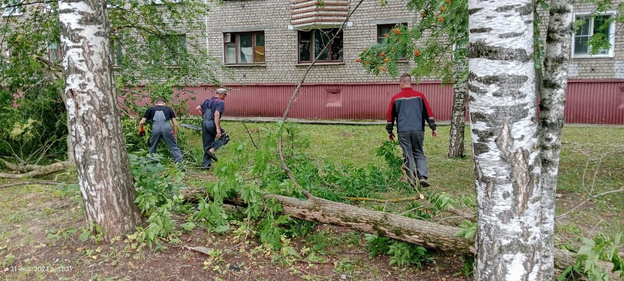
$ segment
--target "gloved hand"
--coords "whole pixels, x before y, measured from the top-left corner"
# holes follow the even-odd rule
[[[146,132],[144,128],[145,127],[140,127],[138,134],[138,135],[142,137],[143,136],[147,133]]]
[[[394,141],[395,140],[395,136],[394,133],[389,133],[388,137],[390,141]]]

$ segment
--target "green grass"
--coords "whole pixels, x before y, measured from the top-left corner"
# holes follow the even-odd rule
[[[558,190],[557,214],[562,214],[592,195],[624,187],[624,129],[612,127],[564,127]],[[0,241],[9,242],[12,247],[46,241],[54,234],[62,241],[64,236],[73,236],[70,231],[82,226],[83,214],[70,199],[63,198],[54,187],[28,186],[4,188],[0,197]],[[367,125],[357,126],[292,124],[299,132],[298,142],[306,143],[305,153],[320,167],[326,162],[358,168],[371,166],[386,169],[386,164],[382,158],[375,155],[375,151],[388,138],[383,125]],[[447,158],[449,126],[439,126],[437,138],[432,138],[428,129],[425,139],[425,152],[429,160],[430,179],[433,186],[427,190],[447,193],[455,199],[456,207],[469,211],[476,205],[470,133],[466,128],[466,157],[461,159]],[[624,204],[624,193],[613,193],[592,200],[562,220],[556,222],[557,245],[567,244],[578,246],[578,237],[590,237],[601,232],[611,234],[624,231],[624,222],[620,219]],[[233,142],[217,152],[218,157],[224,159],[235,156],[232,150],[238,142],[248,143],[246,149],[250,154],[256,150],[249,135],[257,143],[262,142],[264,129],[274,130],[277,125],[273,123],[257,123],[223,122],[223,127],[227,129]],[[215,180],[211,173],[195,169],[200,163],[203,154],[200,133],[182,129],[186,143],[183,148],[188,168],[185,183],[195,187],[204,186],[205,182]],[[351,245],[357,247],[358,236],[350,232],[337,238],[329,238],[325,235],[308,234],[306,243],[310,249],[314,244],[320,248],[316,254],[343,250]],[[415,207],[409,202],[398,204],[386,204],[375,202],[358,202],[359,207],[403,213]],[[413,190],[394,184],[385,191],[369,195],[376,198],[403,198],[417,195]],[[29,222],[39,222],[42,229],[30,229],[25,225]],[[346,271],[352,261],[345,260],[336,270]],[[10,252],[0,246],[1,260]],[[75,174],[65,176],[67,182],[75,182]],[[440,222],[440,218],[434,217],[434,222]],[[450,218],[442,223],[451,223]]]
[[[589,196],[615,189],[624,188],[624,128],[587,126],[586,127],[568,126],[563,129],[558,192],[562,197],[557,206],[557,214],[561,214],[573,207]],[[356,126],[295,124],[301,138],[307,139],[309,145],[304,152],[321,166],[325,162],[356,167],[364,167],[371,165],[382,167],[386,165],[382,158],[375,155],[375,150],[388,138],[383,125],[364,125]],[[448,149],[449,126],[439,126],[437,138],[432,138],[428,129],[425,138],[425,152],[427,156],[433,191],[449,193],[462,206],[475,206],[473,163],[472,159],[470,131],[466,128],[466,158],[451,159],[447,157]],[[575,224],[582,232],[568,231],[573,236],[594,234],[604,226],[602,230],[611,233],[624,230],[624,223],[617,219],[618,215],[624,207],[624,197],[621,192],[599,197],[573,213],[569,217],[562,225]],[[253,135],[255,143],[262,140],[260,132],[263,128],[274,129],[277,125],[273,123],[255,123],[223,122],[223,127],[227,129],[233,142],[247,142],[249,151],[256,150],[251,143],[249,135]],[[371,195],[371,197],[399,198],[403,196],[413,196],[409,190],[393,189],[387,193]],[[189,134],[189,145],[201,159],[201,139],[199,135]],[[218,157],[228,157],[229,153],[226,148],[218,152]],[[389,210],[402,206],[387,206]],[[380,208],[369,203],[368,207]],[[570,225],[561,229],[571,229]],[[401,152],[397,146],[397,155]]]

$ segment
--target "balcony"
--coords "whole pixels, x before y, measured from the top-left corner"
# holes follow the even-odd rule
[[[348,1],[344,0],[324,1],[324,4],[320,7],[317,0],[295,0],[291,2],[291,24],[294,28],[299,30],[306,29],[331,28],[340,26],[347,18],[349,11],[349,5]]]

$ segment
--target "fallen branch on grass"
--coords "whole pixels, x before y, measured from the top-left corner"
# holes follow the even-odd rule
[[[563,214],[560,215],[556,217],[556,220],[562,219],[570,213],[581,207],[583,205],[589,201],[594,199],[598,197],[614,193],[623,192],[624,192],[624,188],[620,188],[622,189],[608,191],[597,194],[594,195],[589,197],[583,201],[579,204],[569,210]]]
[[[21,181],[23,182],[12,183],[1,185],[0,184],[0,189],[2,188],[6,188],[15,186],[24,185],[34,184],[45,185],[57,185],[61,183],[62,182],[50,181]]]
[[[68,161],[61,162],[57,162],[46,166],[32,165],[26,165],[19,169],[29,169],[29,171],[25,173],[18,174],[4,173],[0,173],[0,178],[16,179],[20,179],[41,176],[46,175],[57,172],[66,170],[74,166],[74,162]],[[20,170],[13,170],[18,171]]]
[[[367,201],[372,202],[387,203],[387,202],[391,203],[395,203],[409,201],[414,201],[422,199],[424,199],[424,197],[410,197],[404,198],[384,199],[371,198],[359,197],[345,197],[345,199],[352,201]]]
[[[284,214],[301,220],[346,227],[363,232],[386,237],[405,242],[420,245],[429,249],[461,255],[475,255],[474,240],[455,236],[461,229],[457,227],[450,226],[414,219],[391,213],[370,210],[346,204],[335,202],[310,195],[304,200],[296,198],[266,193],[265,198],[274,200],[282,205]],[[554,249],[555,268],[562,270],[576,262],[575,253],[558,249]],[[205,198],[206,194],[200,189],[182,190],[186,201],[196,201],[196,198]],[[239,198],[224,199],[224,203],[243,207],[248,206]],[[612,263],[600,262],[600,267],[613,276],[610,272],[613,267]]]

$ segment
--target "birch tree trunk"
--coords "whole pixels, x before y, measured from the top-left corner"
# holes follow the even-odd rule
[[[140,212],[134,203],[135,193],[123,136],[109,53],[109,30],[108,19],[105,11],[106,1],[88,0],[60,0],[59,7],[61,42],[64,54],[63,65],[66,84],[65,93],[65,103],[71,128],[70,135],[75,148],[74,152],[79,184],[84,202],[86,219],[100,225],[107,239],[135,231],[135,227],[142,222]]]
[[[550,5],[550,13],[546,39],[545,55],[540,94],[541,99],[540,106],[540,156],[542,169],[541,173],[542,201],[542,215],[541,222],[544,245],[542,271],[545,280],[555,280],[555,275],[549,275],[554,267],[553,252],[547,249],[554,249],[555,202],[561,144],[561,134],[564,123],[564,109],[567,86],[567,71],[570,57],[573,28],[573,5],[571,1],[565,0],[551,0]]]
[[[532,0],[513,0],[491,1],[469,0],[469,25],[470,35],[469,58],[469,107],[474,156],[478,222],[475,244],[477,251],[475,263],[475,280],[546,280],[553,273],[542,273],[545,245],[542,241],[540,170],[537,118],[533,36],[534,9]]]
[[[468,85],[465,77],[465,73],[468,67],[468,63],[466,57],[459,57],[455,59],[455,82],[453,86],[454,91],[453,104],[450,128],[449,141],[449,149],[448,156],[452,158],[463,157],[465,156],[464,148],[465,146],[464,141],[464,137],[466,113],[466,104],[468,93]]]

